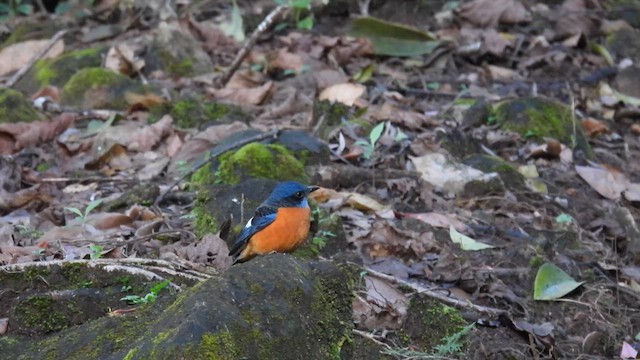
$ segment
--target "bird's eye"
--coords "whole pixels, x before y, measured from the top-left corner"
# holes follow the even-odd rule
[[[300,199],[302,199],[304,197],[304,193],[301,191],[300,191],[296,193],[295,196]]]

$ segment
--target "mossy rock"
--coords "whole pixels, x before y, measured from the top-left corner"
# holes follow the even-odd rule
[[[30,122],[41,119],[42,117],[33,107],[31,103],[21,92],[10,89],[0,89],[0,123]]]
[[[435,347],[444,343],[444,339],[453,335],[461,331],[469,323],[461,317],[459,310],[442,304],[425,295],[419,294],[415,294],[411,299],[407,313],[407,317],[402,326],[402,330],[399,332],[401,339],[405,342],[404,346],[410,346],[426,352],[431,352]]]
[[[143,94],[152,90],[123,75],[104,68],[86,68],[76,73],[66,84],[63,89],[61,99],[61,104],[79,107],[87,109],[93,109],[97,108],[104,109],[125,110],[128,105],[125,97],[126,93],[134,93]]]
[[[247,220],[253,215],[252,211],[260,205],[269,195],[278,181],[267,179],[250,179],[235,185],[223,184],[211,184],[212,179],[204,179],[194,174],[195,180],[191,178],[198,191],[193,212],[194,218],[194,228],[197,236],[200,237],[207,233],[215,233],[219,231],[218,226],[228,219],[233,219],[234,227],[232,232],[237,234]],[[206,165],[209,169],[202,172],[211,174],[210,165]],[[231,243],[234,239],[228,239]]]
[[[309,262],[297,260],[290,255],[272,254],[255,259],[247,263],[233,267],[221,275],[192,287],[176,298],[171,305],[162,300],[171,299],[162,292],[156,302],[133,313],[115,317],[106,316],[44,336],[30,337],[10,334],[0,337],[0,349],[4,357],[11,359],[130,359],[258,359],[262,360],[283,359],[353,359],[351,305],[356,274],[327,262]]]
[[[537,139],[554,138],[569,146],[575,145],[577,149],[582,150],[587,158],[592,159],[596,156],[587,141],[580,125],[575,123],[571,113],[571,109],[566,105],[550,99],[539,97],[532,98],[522,98],[504,101],[496,105],[494,109],[495,118],[502,129],[516,132],[523,136]]]
[[[144,58],[146,64],[144,70],[147,75],[155,71],[162,71],[174,77],[188,77],[211,72],[214,66],[208,54],[202,49],[202,45],[191,35],[183,31],[178,27],[171,24],[163,23],[158,28],[155,33],[154,40],[146,51]]]
[[[160,194],[160,190],[157,185],[149,184],[139,184],[127,190],[127,191],[116,199],[105,205],[104,210],[108,212],[122,210],[130,207],[134,205],[150,206]]]
[[[526,181],[523,175],[518,172],[511,164],[501,158],[494,156],[476,154],[468,157],[463,160],[464,164],[472,167],[486,173],[497,173],[504,184],[503,186],[502,193],[504,192],[504,185],[506,185],[511,190],[524,191],[527,189],[526,185]],[[491,188],[495,186],[490,183],[492,182],[487,182],[487,186]]]
[[[26,93],[32,93],[45,86],[50,85],[58,87],[63,87],[72,76],[82,69],[89,68],[100,67],[102,60],[108,49],[107,47],[98,47],[72,51],[64,54],[54,59],[42,59],[36,62],[35,66],[16,84],[16,89],[23,91]]]
[[[0,301],[5,306],[0,306],[0,317],[9,318],[11,323],[8,335],[44,335],[89,322],[106,316],[109,308],[119,308],[126,304],[120,299],[127,295],[148,293],[152,285],[145,276],[132,274],[122,270],[105,270],[106,263],[89,266],[89,262],[75,261],[61,264],[52,263],[15,269],[0,272],[0,288],[13,289],[10,293],[0,294]],[[161,295],[171,298],[168,292]],[[124,286],[131,290],[124,291]]]
[[[150,115],[149,122],[153,123],[157,121],[166,114],[171,115],[177,127],[184,129],[196,128],[202,130],[211,125],[222,123],[230,123],[237,120],[249,123],[250,116],[236,106],[228,104],[224,104],[200,98],[194,99],[181,99],[165,103],[152,107]]]
[[[251,143],[246,145],[234,152],[229,152],[219,157],[220,165],[218,171],[218,178],[222,182],[232,184],[238,184],[242,179],[253,178],[260,178],[278,180],[282,181],[287,180],[294,180],[304,183],[308,181],[307,175],[304,170],[304,163],[294,156],[291,152],[281,145],[272,144],[266,145],[259,143]]]

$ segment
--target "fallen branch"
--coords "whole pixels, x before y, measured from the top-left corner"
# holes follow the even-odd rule
[[[377,271],[369,268],[365,268],[368,274],[396,284],[400,284],[408,287],[419,293],[424,294],[454,307],[474,310],[481,313],[499,315],[507,312],[505,310],[494,308],[477,305],[467,301],[462,301],[448,296],[439,292],[439,290],[430,289],[419,284],[400,279]]]
[[[49,41],[43,49],[33,57],[8,80],[4,86],[10,88],[14,86],[34,65],[39,59],[43,58],[52,47],[69,31],[67,30],[61,30],[56,33]]]
[[[258,38],[264,34],[290,7],[282,5],[277,7],[266,16],[263,21],[259,24],[243,47],[238,53],[231,65],[219,80],[217,88],[222,88],[227,84],[235,72],[237,71],[241,64],[248,55],[257,42]]]

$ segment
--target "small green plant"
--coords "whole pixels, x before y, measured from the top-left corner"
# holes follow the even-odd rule
[[[436,355],[440,356],[451,355],[456,354],[461,352],[464,345],[464,338],[474,327],[474,322],[461,329],[457,332],[453,334],[442,339],[443,343],[434,347]]]
[[[302,18],[303,13],[310,10],[312,4],[312,0],[275,0],[278,5],[287,6],[293,9],[294,13],[294,19],[297,28],[309,30],[313,28],[314,24],[314,17],[311,12],[307,17]]]
[[[98,199],[89,203],[83,212],[77,208],[73,207],[65,207],[64,209],[77,215],[77,219],[81,220],[83,223],[86,222],[86,219],[89,214],[103,202],[103,199]]]
[[[134,305],[141,304],[149,304],[155,302],[160,291],[169,285],[170,281],[167,279],[153,286],[150,290],[145,296],[131,295],[125,296],[119,300],[126,301],[130,304]]]
[[[376,143],[380,138],[384,130],[385,126],[385,122],[381,122],[372,129],[369,135],[369,141],[362,140],[358,140],[355,144],[363,147],[364,149],[363,157],[366,159],[370,159],[374,152]]]
[[[327,244],[327,242],[329,238],[333,238],[337,236],[332,232],[327,230],[321,230],[315,235],[311,241],[313,245],[312,249],[316,254],[320,252]]]
[[[89,247],[91,251],[90,258],[92,260],[100,259],[102,256],[102,252],[104,248],[104,247],[100,245],[90,245]]]
[[[0,21],[5,20],[21,15],[30,15],[33,11],[32,5],[28,4],[22,0],[9,0],[8,3],[0,3]]]
[[[18,233],[23,236],[31,238],[38,238],[45,234],[44,233],[44,232],[39,230],[31,229],[24,225],[20,224],[16,225],[16,227],[18,229]]]

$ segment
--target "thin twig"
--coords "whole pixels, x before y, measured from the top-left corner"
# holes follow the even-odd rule
[[[385,280],[393,282],[393,283],[405,285],[418,292],[429,296],[435,299],[443,302],[454,307],[470,309],[483,313],[498,315],[506,312],[505,310],[477,305],[467,301],[462,301],[442,294],[435,290],[427,288],[419,284],[400,279],[368,268],[364,268],[369,274]]]
[[[16,72],[4,85],[5,87],[10,88],[14,86],[34,65],[37,61],[45,56],[48,52],[69,30],[61,30],[56,33],[42,50],[29,60],[29,62]]]
[[[240,147],[250,143],[264,140],[271,137],[276,138],[281,130],[277,129],[264,133],[260,134],[240,140],[227,146],[222,147],[214,152],[213,150],[208,157],[196,165],[188,172],[181,177],[161,194],[156,200],[153,205],[156,206],[160,204],[172,189],[178,185],[187,178],[214,159],[226,152]]]
[[[221,88],[227,84],[235,72],[237,71],[241,64],[255,45],[259,37],[263,35],[289,8],[288,6],[280,5],[270,12],[257,27],[252,34],[243,47],[238,53],[231,65],[219,80],[218,87]]]

